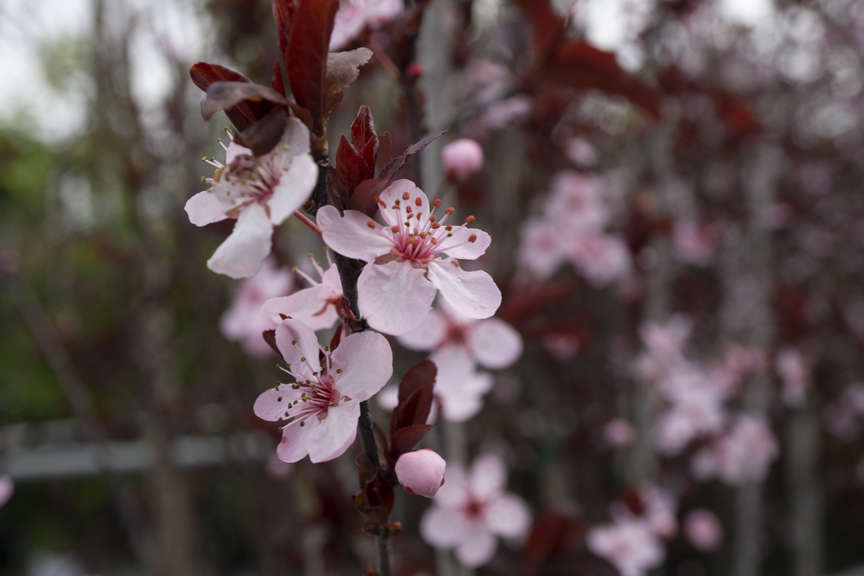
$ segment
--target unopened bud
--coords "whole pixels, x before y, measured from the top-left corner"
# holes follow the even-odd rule
[[[395,472],[400,484],[404,487],[407,492],[431,498],[435,495],[444,482],[446,462],[440,455],[430,449],[423,449],[406,453],[400,456],[395,465]]]

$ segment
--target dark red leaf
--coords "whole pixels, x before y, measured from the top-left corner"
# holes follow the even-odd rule
[[[205,120],[209,120],[217,112],[237,107],[241,104],[252,105],[259,104],[261,108],[267,107],[267,114],[276,105],[282,105],[286,104],[285,98],[271,87],[245,82],[219,81],[211,84],[207,90],[206,95],[201,104],[201,112]],[[255,112],[256,120],[260,120],[259,113]]]
[[[409,159],[418,153],[436,139],[447,133],[447,130],[443,130],[437,133],[428,134],[420,140],[406,148],[404,152],[391,160],[384,168],[378,177],[383,179],[389,182],[405,165]]]
[[[265,154],[272,150],[280,141],[284,132],[287,119],[285,108],[278,107],[272,109],[269,114],[245,130],[239,133],[235,140],[240,144],[252,150],[254,156],[260,156]]]
[[[428,418],[432,403],[433,398],[431,389],[420,388],[416,390],[409,396],[405,400],[401,400],[391,416],[391,434],[402,428],[418,424],[425,424]]]
[[[372,217],[378,209],[375,199],[387,186],[390,182],[377,178],[371,178],[361,182],[355,187],[348,200],[347,204],[347,208],[360,211]]]
[[[277,35],[281,59],[283,64],[287,65],[288,59],[288,48],[294,14],[297,8],[298,0],[272,0],[272,7],[273,14],[277,27]]]
[[[411,450],[422,438],[425,433],[433,427],[425,424],[415,425],[401,428],[392,434],[391,439],[391,457],[395,460],[398,456]]]
[[[413,365],[403,376],[400,383],[398,393],[399,402],[401,402],[409,397],[415,390],[429,388],[433,388],[437,374],[437,366],[430,360],[424,360]]]
[[[373,52],[367,48],[363,47],[347,51],[330,53],[327,58],[326,87],[326,98],[323,116],[328,117],[335,109],[341,101],[343,92],[346,88],[355,82],[359,76],[359,69],[371,59]]]
[[[262,333],[262,337],[276,354],[281,357],[281,353],[278,348],[276,344],[275,337],[275,330],[267,330]]]
[[[554,46],[562,40],[566,31],[563,21],[550,4],[548,0],[515,0],[531,23],[534,52],[534,59],[538,62],[546,59]]]
[[[359,108],[351,127],[351,140],[358,149],[362,148],[368,143],[373,140],[377,142],[378,138],[375,129],[372,114],[370,108],[362,104]]]
[[[339,4],[339,0],[300,0],[294,11],[285,63],[291,89],[297,104],[309,111],[312,123],[311,129],[315,134],[322,135],[325,104],[326,74],[330,37]]]
[[[216,82],[242,82],[247,83],[251,81],[240,73],[219,65],[199,62],[191,67],[190,74],[192,80],[202,91],[207,92],[210,86]],[[257,104],[243,103],[236,107],[226,110],[226,114],[234,125],[239,131],[245,130],[270,110],[259,110]]]
[[[540,573],[543,566],[549,559],[566,548],[572,541],[581,535],[582,528],[574,517],[566,513],[555,511],[547,511],[537,517],[523,549],[524,573],[531,575]]]
[[[274,63],[272,76],[271,83],[272,88],[277,92],[284,97],[286,96],[283,76],[280,64],[278,63]]]
[[[374,167],[370,167],[346,138],[342,136],[336,152],[332,174],[332,189],[334,198],[344,207],[348,199],[356,186],[374,174]]]

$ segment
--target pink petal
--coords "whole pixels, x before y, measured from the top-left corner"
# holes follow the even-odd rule
[[[387,384],[393,372],[393,358],[390,346],[386,338],[380,334],[369,331],[348,335],[331,356],[333,370],[337,372],[334,376],[336,388],[343,394],[359,401],[367,400]]]
[[[0,507],[4,506],[9,500],[12,496],[14,492],[14,483],[9,475],[2,475],[0,478]]]
[[[436,348],[442,341],[446,334],[447,326],[447,322],[442,314],[436,310],[432,310],[420,324],[414,329],[401,335],[397,338],[400,343],[407,348],[414,350],[430,350]]]
[[[283,435],[281,440],[277,447],[277,457],[282,461],[288,463],[294,463],[306,457],[308,453],[306,446],[305,438],[311,428],[301,427],[297,422],[283,427]]]
[[[456,260],[435,261],[429,265],[428,272],[430,280],[456,312],[469,318],[479,319],[491,317],[497,310],[501,302],[501,294],[493,279],[484,271],[466,271],[461,268]]]
[[[522,339],[519,333],[509,324],[494,318],[476,323],[468,333],[468,344],[478,362],[487,368],[504,368],[514,363],[522,353]]]
[[[446,420],[454,422],[464,422],[472,418],[479,413],[483,406],[483,401],[482,396],[471,394],[465,394],[458,391],[455,391],[440,397],[442,408],[442,415]]]
[[[309,198],[316,184],[318,172],[318,166],[308,153],[294,157],[287,171],[282,173],[279,183],[275,188],[268,204],[271,222],[275,225],[279,225],[295,211],[301,207]]]
[[[295,157],[310,153],[310,134],[308,129],[297,117],[292,117],[287,120],[285,130],[279,144],[285,154]]]
[[[470,489],[472,494],[476,497],[484,500],[493,498],[502,493],[506,483],[507,472],[503,461],[499,456],[492,454],[485,454],[476,458],[472,465],[470,473]]]
[[[232,163],[238,156],[254,156],[251,150],[239,144],[232,139],[226,151],[226,155],[225,164],[226,166]]]
[[[523,500],[512,494],[506,493],[488,503],[485,512],[485,523],[492,532],[504,538],[521,538],[526,535],[531,525],[531,516],[529,508]]]
[[[340,404],[329,409],[326,417],[310,430],[306,437],[306,447],[309,452],[310,461],[317,463],[332,460],[342,455],[353,443],[356,437],[360,408],[358,402],[349,402]]]
[[[379,406],[385,410],[392,411],[398,404],[398,385],[389,385],[380,391],[376,396],[377,401]]]
[[[459,510],[432,505],[423,515],[420,525],[420,531],[424,540],[433,546],[443,548],[450,548],[456,545],[467,536],[468,532],[471,527]]]
[[[395,465],[395,473],[399,482],[409,493],[431,498],[435,495],[443,484],[445,478],[446,462],[440,455],[428,448],[401,454]]]
[[[429,201],[424,192],[411,181],[406,179],[401,179],[394,182],[384,189],[379,196],[380,200],[386,207],[379,207],[382,217],[390,226],[397,225],[401,226],[400,210],[409,205],[413,214],[421,213],[421,220],[425,220],[429,212]],[[398,199],[401,209],[393,209]],[[416,198],[420,198],[420,206],[416,205]],[[405,194],[409,196],[405,201]]]
[[[387,334],[400,335],[410,331],[422,322],[428,313],[435,296],[435,289],[426,278],[423,270],[401,261],[393,261],[382,265],[369,264],[362,271],[358,280],[358,302],[360,312],[372,328]]]
[[[452,258],[470,260],[475,260],[484,254],[491,243],[491,236],[483,230],[468,228],[464,226],[454,226],[450,234],[452,235],[445,238],[438,247],[439,251],[445,253]],[[474,238],[473,242],[470,238]]]
[[[276,327],[275,338],[277,347],[292,374],[297,375],[305,379],[313,379],[313,372],[320,372],[319,353],[320,349],[317,338],[313,330],[301,322],[294,320],[286,320]]]
[[[280,384],[274,388],[269,389],[261,393],[257,398],[253,406],[253,413],[263,420],[273,422],[286,418],[286,412],[296,398],[300,395],[299,391],[295,390],[289,384]]]
[[[320,208],[317,214],[317,224],[322,229],[324,242],[336,252],[345,256],[370,262],[379,256],[389,253],[393,247],[392,241],[382,230],[382,226],[361,212],[347,209],[341,216],[337,208],[328,205]],[[374,224],[374,229],[370,227],[370,223]]]
[[[190,222],[196,226],[202,226],[223,220],[227,218],[226,212],[231,209],[231,205],[220,200],[216,194],[208,191],[202,191],[189,198],[186,203],[184,208],[189,218]]]
[[[257,204],[253,204],[246,207],[241,213],[231,234],[216,250],[207,263],[208,268],[217,273],[226,275],[233,278],[245,278],[253,276],[258,270],[261,264],[270,252],[271,246],[272,226],[263,207]]]
[[[338,318],[338,314],[333,306],[328,306],[326,298],[330,291],[317,286],[297,291],[297,292],[288,296],[270,299],[265,302],[262,309],[267,315],[280,317],[284,315],[299,321],[314,330],[319,330],[332,327],[334,323]]]
[[[497,545],[497,540],[490,532],[476,528],[469,531],[460,541],[456,550],[456,554],[461,563],[469,567],[478,567],[488,562],[494,555]]]

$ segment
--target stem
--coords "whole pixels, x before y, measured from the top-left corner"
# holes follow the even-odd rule
[[[299,210],[294,210],[294,216],[308,227],[318,234],[320,236],[323,234],[321,229],[308,217]]]
[[[376,442],[371,422],[369,410],[368,401],[360,401],[360,407],[359,430],[360,431],[361,443],[364,452],[370,462],[376,469],[380,468],[380,461]]]
[[[390,545],[389,532],[385,530],[378,537],[377,542],[378,558],[379,562],[378,569],[379,576],[391,576],[392,572],[390,562]]]

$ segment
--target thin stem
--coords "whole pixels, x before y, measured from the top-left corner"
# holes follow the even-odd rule
[[[378,451],[370,416],[368,401],[360,401],[360,408],[359,429],[363,450],[370,462],[376,469],[380,469],[380,463]]]
[[[377,542],[378,558],[379,562],[378,569],[379,576],[391,576],[392,572],[390,561],[390,544],[389,533],[385,531],[378,536]]]
[[[295,210],[294,213],[295,217],[315,232],[320,236],[323,235],[322,230],[308,217],[299,210]]]

